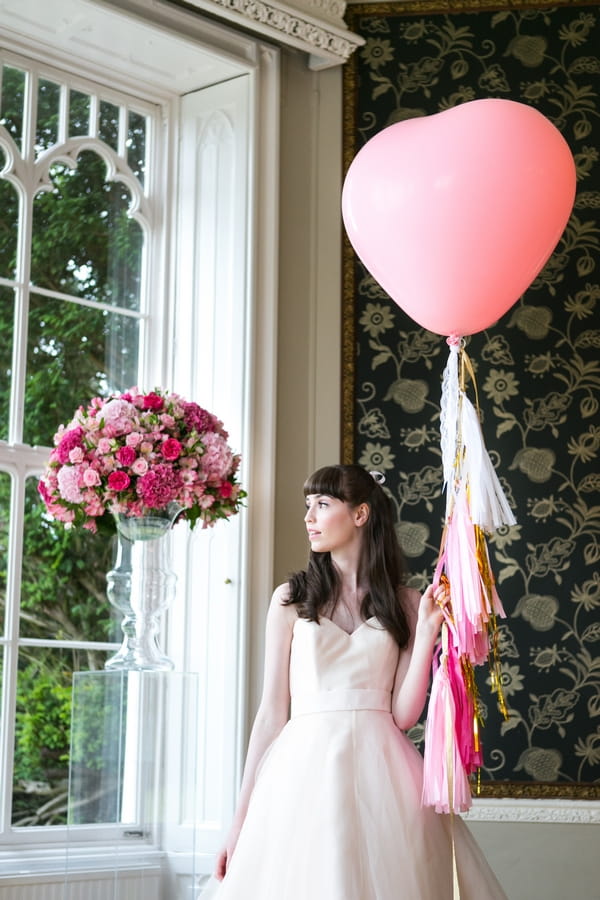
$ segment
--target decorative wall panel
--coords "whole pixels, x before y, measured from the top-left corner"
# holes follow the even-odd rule
[[[501,624],[502,681],[509,710],[507,721],[501,716],[484,667],[478,671],[484,726],[485,765],[481,775],[483,796],[599,798],[600,794],[600,521],[598,453],[600,446],[599,392],[600,382],[598,303],[600,296],[600,120],[598,115],[600,24],[597,5],[561,4],[554,7],[421,2],[351,5],[346,16],[351,29],[366,40],[345,68],[345,166],[369,138],[393,122],[436,113],[467,101],[489,97],[517,100],[537,108],[563,132],[577,165],[577,197],[570,221],[551,260],[517,304],[493,327],[468,339],[467,350],[474,364],[486,443],[518,522],[491,538],[492,563],[507,617]],[[439,438],[440,377],[449,352],[444,338],[419,328],[388,297],[360,264],[346,241],[344,253],[343,458],[383,471],[400,520],[399,533],[412,570],[411,583],[421,589],[431,580],[441,535],[443,507]],[[421,724],[411,733],[418,745],[423,740]]]

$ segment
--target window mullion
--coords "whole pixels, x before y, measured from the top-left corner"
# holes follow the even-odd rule
[[[35,187],[35,174],[34,143],[37,75],[29,69],[26,73],[24,108],[23,146],[20,164],[15,160],[15,166],[22,176],[19,180],[19,229],[17,249],[12,371],[9,422],[9,443],[21,443],[23,438],[23,424],[27,355],[28,325],[31,271],[31,249],[33,209],[33,198]]]
[[[25,467],[17,466],[11,472],[11,495],[6,586],[4,663],[3,667],[0,742],[0,758],[3,762],[0,773],[0,795],[3,799],[0,809],[0,833],[4,834],[10,829],[12,808],[12,791],[10,787],[13,782],[16,698],[18,667],[18,643],[20,624],[20,603],[21,567],[23,547],[23,515],[26,474]]]

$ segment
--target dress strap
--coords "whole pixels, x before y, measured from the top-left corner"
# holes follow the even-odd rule
[[[293,696],[291,702],[291,717],[295,716],[322,712],[360,710],[373,710],[391,712],[391,692],[377,689],[336,689]]]

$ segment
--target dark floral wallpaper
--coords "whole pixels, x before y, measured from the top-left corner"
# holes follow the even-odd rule
[[[348,26],[366,40],[345,68],[345,165],[371,136],[394,122],[438,112],[463,102],[493,96],[534,105],[562,131],[575,157],[578,181],[575,208],[554,255],[532,285],[497,325],[468,339],[467,351],[474,365],[486,443],[518,523],[490,537],[492,564],[507,617],[501,624],[502,681],[509,712],[507,721],[500,714],[485,666],[477,670],[484,720],[483,795],[600,797],[600,488],[599,456],[600,336],[598,310],[600,295],[600,7],[568,3],[551,7],[474,8],[468,4],[409,2],[350,5],[347,16]],[[361,265],[346,242],[344,267],[343,458],[383,472],[398,512],[400,536],[412,570],[412,584],[422,589],[431,579],[440,542],[444,508],[438,431],[441,375],[449,353],[444,338],[421,329],[394,304]],[[423,739],[421,724],[411,734],[418,745]]]

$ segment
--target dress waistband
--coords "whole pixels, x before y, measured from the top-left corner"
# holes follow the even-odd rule
[[[313,713],[337,711],[364,710],[391,711],[391,695],[389,691],[374,689],[336,689],[293,696],[291,702],[291,717]]]

